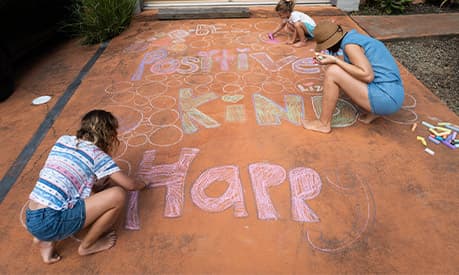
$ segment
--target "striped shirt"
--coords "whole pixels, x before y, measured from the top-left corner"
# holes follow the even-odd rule
[[[88,197],[96,180],[97,180],[121,170],[111,157],[91,142],[79,140],[74,136],[61,136],[51,150],[43,168],[40,172],[38,180],[29,197],[32,200],[56,210],[71,209],[78,199],[84,199]]]

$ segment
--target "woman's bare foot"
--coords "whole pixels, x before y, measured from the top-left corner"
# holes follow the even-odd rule
[[[365,124],[369,124],[376,119],[380,117],[379,116],[371,113],[364,113],[359,115],[359,121]]]
[[[294,44],[292,45],[295,47],[303,47],[307,45],[307,41],[301,41],[297,42]]]
[[[109,249],[115,245],[117,238],[115,231],[110,231],[110,232],[106,234],[100,238],[93,244],[87,248],[83,248],[81,244],[79,248],[78,249],[78,253],[82,256],[92,254],[103,251]]]
[[[40,249],[40,252],[43,262],[47,264],[52,264],[57,262],[61,259],[60,254],[59,256],[55,250],[54,243],[55,242],[42,241],[34,237],[33,240],[34,244],[38,245]]]
[[[323,133],[330,133],[331,131],[331,127],[323,124],[320,120],[313,120],[311,121],[307,120],[303,120],[302,123],[305,129],[306,129]]]

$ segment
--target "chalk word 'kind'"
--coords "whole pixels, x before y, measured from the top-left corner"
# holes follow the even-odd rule
[[[191,188],[191,199],[196,206],[205,211],[212,212],[221,212],[232,207],[234,217],[244,217],[248,216],[244,200],[244,193],[239,174],[239,168],[233,164],[211,168],[205,171],[196,179]],[[185,178],[190,165],[200,149],[192,148],[182,148],[178,162],[172,164],[156,165],[152,164],[155,158],[156,150],[145,151],[137,173],[137,179],[147,183],[149,188],[166,187],[164,217],[181,217],[183,210],[184,202]],[[305,202],[318,196],[321,190],[322,183],[319,174],[313,169],[302,167],[297,167],[288,172],[291,194],[291,211],[293,220],[300,222],[319,222],[319,217]],[[254,163],[249,165],[248,170],[257,208],[258,220],[278,219],[279,215],[275,208],[268,191],[270,187],[278,186],[285,181],[287,174],[284,168],[278,165],[266,163]],[[138,191],[130,191],[129,196],[128,209],[126,217],[125,228],[133,230],[141,229],[138,212]],[[215,183],[223,181],[228,184],[226,191],[220,197],[210,197],[204,192],[208,187]]]

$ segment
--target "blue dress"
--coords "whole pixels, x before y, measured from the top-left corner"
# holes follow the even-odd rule
[[[340,46],[344,53],[344,59],[347,63],[351,63],[347,55],[344,51],[345,46],[349,44],[355,44],[361,46],[372,67],[374,74],[374,80],[368,84],[369,97],[372,113],[379,115],[388,115],[394,113],[400,109],[404,100],[404,90],[399,70],[394,58],[382,42],[366,35],[361,34],[354,30],[350,30],[344,37]]]

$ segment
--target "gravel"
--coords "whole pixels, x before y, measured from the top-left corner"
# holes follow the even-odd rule
[[[458,56],[459,48],[459,36],[447,37],[435,37],[395,41],[388,41],[384,42],[395,58],[401,63],[419,80],[444,102],[454,112],[459,116],[459,60]]]

